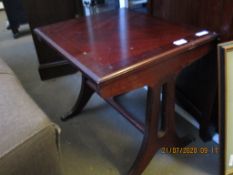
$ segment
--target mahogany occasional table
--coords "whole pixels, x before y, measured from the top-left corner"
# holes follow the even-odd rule
[[[175,114],[174,110],[175,98],[175,85],[176,77],[182,69],[204,56],[216,47],[217,34],[199,29],[170,23],[161,20],[157,18],[129,11],[125,9],[121,9],[117,11],[103,13],[94,16],[77,18],[54,24],[36,29],[35,31],[39,38],[45,41],[65,58],[71,62],[76,68],[82,72],[82,85],[79,97],[71,112],[67,115],[63,117],[63,120],[69,119],[81,112],[94,92],[96,92],[116,109],[138,129],[144,134],[143,142],[137,157],[128,174],[131,175],[140,175],[144,170],[156,152],[163,146],[184,146],[185,141],[177,136],[175,126]],[[148,86],[146,116],[145,123],[141,123],[130,115],[115,99],[120,95],[144,86]],[[162,100],[160,100],[160,95],[162,91]],[[161,126],[160,120],[163,121]]]

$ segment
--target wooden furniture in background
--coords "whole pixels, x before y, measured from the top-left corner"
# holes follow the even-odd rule
[[[21,0],[5,0],[1,1],[3,2],[5,10],[9,24],[10,25],[6,28],[12,31],[13,35],[14,39],[15,38],[19,37],[19,29],[20,25],[25,24],[28,22],[27,17],[24,10],[23,6],[21,2]]]
[[[137,157],[128,174],[131,175],[140,175],[144,170],[157,151],[163,146],[183,146],[189,140],[182,140],[176,135],[174,106],[175,102],[175,84],[177,75],[182,69],[211,52],[216,46],[216,34],[209,32],[202,36],[195,35],[202,29],[178,25],[161,20],[157,18],[128,11],[125,8],[120,10],[97,15],[90,17],[69,20],[37,29],[35,31],[39,38],[44,41],[73,64],[78,69],[82,72],[82,85],[80,95],[73,109],[63,120],[68,119],[80,113],[94,92],[97,93],[117,110],[143,134],[143,142]],[[120,95],[144,86],[148,85],[147,104],[144,123],[140,122],[132,116],[121,106],[116,102],[116,97]],[[180,45],[175,45],[174,41],[183,37],[187,42]],[[160,97],[161,92],[164,94],[161,102]]]
[[[20,0],[23,2],[24,8],[27,14],[31,30],[35,29],[37,27],[50,24],[61,21],[73,18],[77,15],[78,16],[82,16],[84,13],[83,5],[81,0],[52,0],[48,1],[44,0],[33,0],[35,1],[27,0]],[[63,59],[62,56],[53,51],[52,49],[46,46],[43,42],[39,42],[33,32],[33,38],[35,45],[38,57],[39,63],[39,71],[41,79],[44,80],[60,76],[65,75],[78,71],[68,63],[68,61]],[[96,2],[103,4],[104,3],[108,4],[113,4],[118,7],[119,3],[115,2],[114,0],[110,3],[104,0],[100,0]]]
[[[82,2],[73,0],[32,0],[21,0],[23,4],[28,17],[29,23],[32,30],[37,27],[54,23],[72,18],[77,14],[82,15]],[[63,57],[47,46],[43,42],[39,42],[35,36],[33,32],[32,34],[35,45],[39,61],[40,66],[39,67],[39,72],[42,80],[47,79],[76,72],[77,70],[68,63],[68,61],[63,59]]]
[[[203,140],[210,140],[212,136],[212,126],[215,122],[215,126],[217,126],[217,115],[218,117],[217,108],[218,104],[217,99],[217,60],[216,55],[217,51],[213,51],[209,55],[182,71],[178,78],[176,86],[177,90],[177,99],[180,105],[196,117],[200,124],[200,135]],[[200,27],[219,33],[220,37],[220,41],[227,41],[233,39],[233,0],[151,0],[152,11],[153,15],[169,21],[185,25]]]

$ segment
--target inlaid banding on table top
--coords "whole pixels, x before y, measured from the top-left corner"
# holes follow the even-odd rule
[[[191,49],[196,47],[215,38],[216,34],[209,32],[207,35],[198,37],[194,34],[202,30],[199,29],[166,22],[154,17],[150,17],[123,9],[121,10],[112,12],[108,12],[94,16],[74,19],[44,27],[35,30],[35,32],[74,64],[78,67],[96,82],[99,83],[119,75],[123,72],[129,71],[134,68],[161,61],[168,52],[171,54],[172,52],[176,53],[183,50],[182,47],[189,47]],[[180,46],[176,46],[172,43],[181,38],[187,39],[188,43]]]

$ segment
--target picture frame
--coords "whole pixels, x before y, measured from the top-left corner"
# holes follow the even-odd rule
[[[233,175],[233,128],[231,124],[233,124],[233,41],[230,42],[222,43],[218,45],[218,72],[219,78],[218,76],[219,82],[219,119],[220,149],[220,175]]]

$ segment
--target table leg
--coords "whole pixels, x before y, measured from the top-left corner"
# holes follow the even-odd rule
[[[78,115],[83,109],[84,108],[91,97],[93,95],[94,91],[87,83],[87,79],[83,76],[82,77],[82,81],[80,93],[78,98],[75,104],[71,110],[70,112],[65,115],[61,117],[61,120],[65,121],[75,116],[76,115]]]
[[[174,110],[175,104],[175,79],[172,79],[163,86],[164,87],[163,94],[163,99],[161,103],[160,98],[161,86],[157,86],[149,87],[147,97],[147,107],[145,124],[145,128],[143,141],[137,157],[130,170],[128,174],[131,175],[140,175],[144,170],[147,166],[157,151],[162,147],[174,146],[178,146],[182,147],[190,143],[192,139],[186,138],[182,139],[177,136],[175,126],[175,114]],[[161,127],[161,117],[163,121],[163,123]]]

